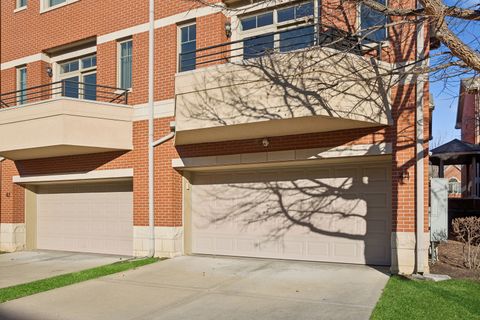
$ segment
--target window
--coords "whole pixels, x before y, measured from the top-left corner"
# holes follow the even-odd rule
[[[91,55],[85,57],[79,58],[61,63],[59,65],[60,80],[64,80],[63,91],[63,96],[74,98],[81,98],[89,100],[96,100],[96,55]]]
[[[245,59],[261,56],[276,49],[282,52],[286,52],[300,49],[312,46],[315,42],[315,26],[308,22],[314,18],[315,7],[313,1],[308,1],[297,4],[293,6],[277,8],[268,12],[264,12],[254,15],[240,18],[241,34],[243,38],[243,55]]]
[[[448,193],[451,194],[457,194],[461,193],[461,187],[459,181],[455,178],[450,178],[448,182]]]
[[[383,41],[387,39],[388,35],[387,29],[385,26],[388,20],[386,15],[380,12],[373,9],[362,3],[360,6],[360,22],[361,34],[368,40],[378,41]],[[386,6],[386,0],[375,0],[379,3]],[[382,27],[377,29],[373,27]]]
[[[27,0],[17,0],[16,3],[16,8],[18,9],[23,8],[27,6]]]
[[[57,5],[67,2],[67,0],[47,0],[48,7],[52,7],[56,5]]]
[[[119,87],[123,89],[132,89],[132,50],[133,44],[132,40],[128,40],[119,43],[119,53],[118,51],[119,59],[119,66],[118,70],[119,74],[118,83]]]
[[[196,69],[196,52],[195,54],[196,46],[196,24],[192,24],[186,26],[180,27],[180,45],[179,70],[180,72],[192,70]]]
[[[27,68],[25,67],[19,67],[21,68],[17,68],[17,90],[21,90],[17,95],[17,103],[20,105],[25,104],[27,101],[27,94],[26,90],[27,88]]]

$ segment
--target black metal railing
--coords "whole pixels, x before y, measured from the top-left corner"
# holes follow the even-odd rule
[[[65,97],[121,104],[128,104],[128,90],[119,88],[102,85],[66,80],[62,80],[47,84],[31,87],[21,90],[0,94],[0,108],[5,108],[13,106],[17,106],[29,103],[60,97]]]
[[[180,71],[195,69],[195,67],[207,64],[224,63],[231,62],[234,58],[242,59],[246,59],[263,56],[270,53],[281,52],[285,52],[317,46],[328,47],[344,52],[348,52],[360,55],[365,55],[375,51],[375,57],[380,57],[381,53],[381,42],[375,41],[360,35],[354,35],[346,31],[330,26],[325,26],[315,23],[307,23],[296,28],[267,33],[234,41],[227,42],[198,49],[186,52],[180,53]],[[301,32],[305,30],[312,30],[309,32]]]

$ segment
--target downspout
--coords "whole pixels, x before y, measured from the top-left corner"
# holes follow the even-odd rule
[[[150,238],[150,245],[149,256],[152,257],[155,255],[155,236],[154,213],[154,148],[153,144],[154,140],[154,0],[149,0],[149,29],[148,52],[148,105],[149,111],[148,134],[148,210],[149,216]]]
[[[425,154],[424,149],[424,88],[425,82],[423,73],[417,76],[416,89],[416,119],[415,123],[416,127],[416,207],[416,273],[423,274],[424,270],[424,257],[425,253],[424,240],[424,172],[424,158]],[[416,47],[416,59],[421,63],[417,67],[423,67],[425,55],[425,44],[424,21],[417,21],[416,36],[417,36]]]

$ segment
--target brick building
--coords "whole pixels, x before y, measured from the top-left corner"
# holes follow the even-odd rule
[[[386,72],[429,52],[425,29],[406,24],[376,29],[360,42],[345,31],[386,23],[386,18],[370,9],[336,1],[286,1],[279,4],[260,5],[228,0],[208,6],[189,0],[156,1],[154,32],[154,140],[175,131],[175,137],[154,148],[154,189],[155,255],[171,257],[184,254],[209,254],[387,265],[395,272],[413,273],[416,263],[416,231],[419,225],[428,233],[428,125],[417,127],[415,119],[422,116],[424,124],[429,122],[428,83]],[[49,0],[10,0],[1,2],[1,80],[0,135],[1,139],[0,250],[48,249],[146,256],[150,249],[148,186],[148,113],[148,1]],[[391,5],[415,7],[414,0]]]

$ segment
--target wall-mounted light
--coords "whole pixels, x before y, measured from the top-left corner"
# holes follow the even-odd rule
[[[409,171],[407,169],[403,169],[402,172],[401,177],[402,183],[406,183],[404,182],[409,181],[410,177]]]
[[[232,29],[231,24],[228,20],[226,23],[225,21],[225,33],[227,38],[230,38],[232,34]]]
[[[268,147],[270,142],[269,141],[267,138],[263,138],[265,139],[262,139],[262,144],[264,147]]]
[[[51,67],[49,65],[46,69],[47,75],[50,77],[54,76],[53,75],[53,71]]]

